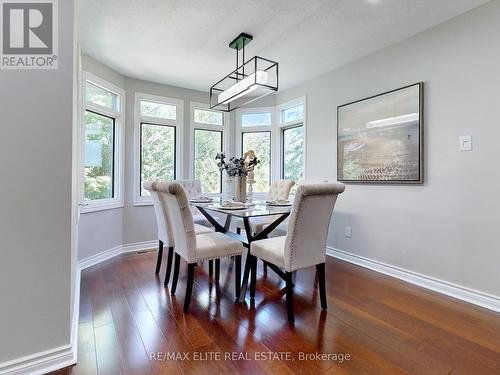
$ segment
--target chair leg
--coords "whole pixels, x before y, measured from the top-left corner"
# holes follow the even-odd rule
[[[263,272],[266,277],[267,275],[267,262],[263,260]]]
[[[234,257],[235,267],[235,291],[236,299],[238,299],[240,294],[241,282],[241,255],[239,255]]]
[[[175,295],[178,279],[179,274],[180,262],[180,255],[176,253],[175,255],[174,270],[172,282],[171,294],[174,295]]]
[[[191,299],[194,280],[194,274],[196,263],[191,263],[193,264],[188,264],[188,276],[187,280],[185,297],[184,304],[184,312],[188,312],[190,304]]]
[[[213,260],[209,260],[209,277],[212,277],[213,275]]]
[[[215,262],[215,280],[218,282],[220,278],[220,259],[216,259]]]
[[[173,252],[173,247],[169,247],[168,251],[167,262],[167,266],[164,284],[164,287],[167,287],[168,285],[171,273],[172,264]]]
[[[326,311],[327,307],[326,289],[325,282],[325,263],[322,263],[315,266],[318,272],[319,280],[320,297],[321,303],[321,308]]]
[[[159,275],[160,270],[162,261],[163,253],[163,242],[160,240],[159,239],[158,251],[156,267],[155,274],[158,275]]]
[[[255,298],[256,284],[256,277],[257,263],[257,259],[255,256],[251,255],[248,255],[252,257],[251,268],[251,273],[250,292],[250,298]]]
[[[287,307],[288,319],[289,323],[294,323],[294,318],[293,297],[293,293],[292,272],[286,272],[286,277],[285,275],[286,281],[286,299]]]
[[[239,234],[241,234],[241,229],[242,228],[238,227],[236,229],[237,234],[241,235]]]

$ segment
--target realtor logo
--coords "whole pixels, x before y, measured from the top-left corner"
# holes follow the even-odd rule
[[[0,69],[56,69],[58,65],[57,48],[58,50],[57,29],[58,22],[57,15],[57,0],[32,0],[28,2],[9,0],[0,0],[1,41],[0,56]]]

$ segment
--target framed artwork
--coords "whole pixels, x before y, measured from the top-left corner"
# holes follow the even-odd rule
[[[412,85],[346,104],[337,107],[337,177],[339,181],[357,183],[387,183],[414,184],[423,182],[423,82]]]

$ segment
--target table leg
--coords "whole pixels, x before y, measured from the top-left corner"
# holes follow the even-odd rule
[[[267,238],[270,232],[274,229],[289,216],[289,212],[281,215],[278,219],[260,232],[254,235],[251,233],[251,229],[248,217],[244,217],[243,220],[248,243],[248,248],[247,257],[245,261],[245,266],[240,292],[238,299],[240,303],[244,302],[249,280],[250,273],[252,266],[252,257],[250,251],[250,246],[251,242],[262,239]]]

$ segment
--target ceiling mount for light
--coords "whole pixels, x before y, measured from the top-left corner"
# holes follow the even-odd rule
[[[254,101],[278,90],[278,63],[258,56],[256,56],[245,62],[245,47],[254,39],[250,34],[242,33],[230,43],[229,47],[236,50],[236,69],[214,84],[210,89],[210,108],[228,112]],[[242,53],[241,66],[239,55],[240,49]]]

